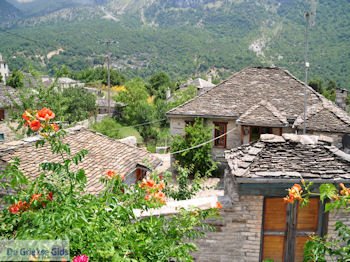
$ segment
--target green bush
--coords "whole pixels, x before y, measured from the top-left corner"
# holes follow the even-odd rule
[[[218,167],[218,163],[214,161],[211,154],[211,150],[213,146],[213,143],[207,143],[202,146],[176,154],[175,153],[174,158],[179,162],[181,166],[189,168],[189,167],[193,166],[191,173],[193,175],[199,172],[201,176],[210,176]],[[181,151],[201,144],[211,139],[212,138],[211,131],[212,129],[206,126],[203,119],[195,119],[193,126],[188,124],[185,128],[185,136],[176,135],[172,138],[171,145],[171,152]]]

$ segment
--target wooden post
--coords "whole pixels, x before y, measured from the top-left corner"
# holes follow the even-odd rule
[[[297,217],[297,213],[299,205],[298,201],[297,201],[293,204],[288,204],[287,209],[287,222],[286,226],[285,243],[284,262],[294,262],[295,252],[296,233]]]

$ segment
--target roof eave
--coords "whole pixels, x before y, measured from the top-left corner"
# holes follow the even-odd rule
[[[236,124],[244,126],[257,126],[262,127],[260,126],[267,127],[288,127],[289,125],[288,123],[284,124],[261,124],[251,123],[247,123],[241,122],[237,120],[236,123]]]
[[[168,113],[165,115],[169,118],[174,117],[183,118],[181,117],[192,118],[205,118],[209,119],[211,118],[228,119],[238,119],[238,116],[232,116],[214,115],[208,115],[186,114],[180,114]]]
[[[302,178],[291,178],[293,179],[285,178],[241,178],[235,177],[236,182],[239,184],[247,184],[260,183],[264,184],[283,183],[300,183],[301,179]],[[338,179],[334,178],[326,179],[311,179],[305,178],[308,182],[319,183],[349,183],[349,179]]]

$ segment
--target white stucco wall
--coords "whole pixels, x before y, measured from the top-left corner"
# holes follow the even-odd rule
[[[6,63],[0,62],[0,73],[2,76],[3,83],[6,84],[6,80],[9,76],[9,72],[8,65]]]

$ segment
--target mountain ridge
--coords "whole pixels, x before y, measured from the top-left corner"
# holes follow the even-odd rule
[[[34,45],[27,49],[28,55],[18,55],[24,61],[18,63],[19,58],[11,59],[12,54],[7,50],[3,51],[17,67],[26,61],[39,62],[45,65],[50,73],[55,67],[65,64],[76,70],[104,63],[105,50],[97,45],[97,39],[118,39],[121,45],[112,51],[113,66],[131,77],[136,75],[147,77],[159,71],[166,71],[174,78],[181,78],[193,75],[207,74],[211,71],[216,72],[223,78],[247,66],[257,65],[278,66],[286,68],[302,80],[304,73],[304,56],[305,12],[309,10],[309,4],[301,0],[265,0],[257,2],[252,0],[147,0],[109,0],[109,1],[61,9],[46,15],[30,17],[13,22],[13,31],[29,36],[40,37],[51,48],[39,48]],[[316,24],[310,31],[310,78],[336,79],[343,88],[349,88],[350,62],[350,52],[346,46],[350,37],[350,24],[347,18],[350,12],[350,4],[345,0],[326,1],[320,0],[318,4]],[[39,61],[32,54],[44,56],[49,52],[61,47],[66,51],[49,60]],[[0,44],[5,45],[6,41],[0,39]]]

